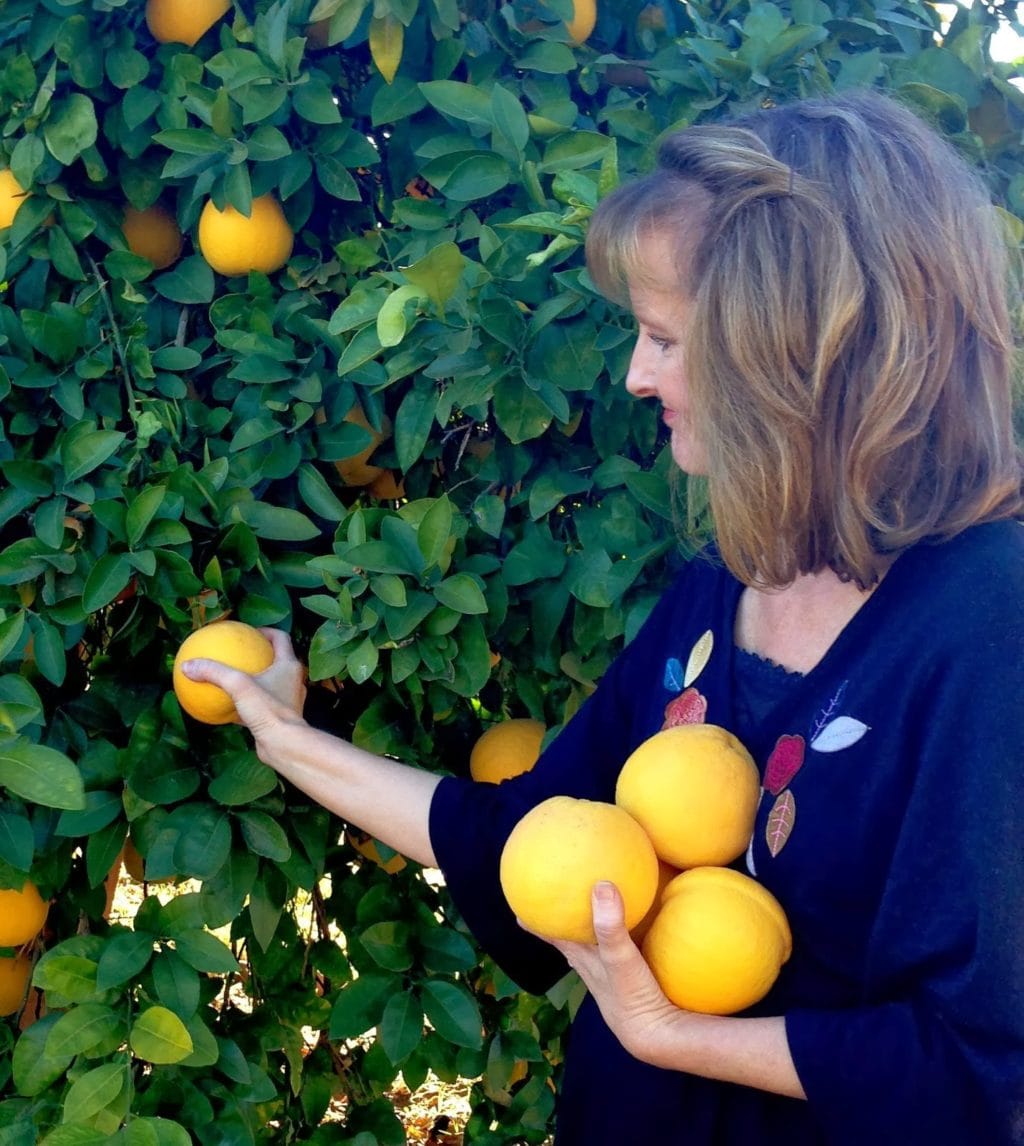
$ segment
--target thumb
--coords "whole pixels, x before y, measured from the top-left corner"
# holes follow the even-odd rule
[[[616,886],[609,881],[600,881],[592,888],[592,908],[594,932],[600,948],[607,954],[621,953],[634,947],[625,925],[623,900]]]

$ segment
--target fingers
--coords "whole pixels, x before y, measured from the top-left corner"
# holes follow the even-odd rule
[[[206,658],[194,658],[182,662],[180,666],[181,672],[192,681],[210,683],[222,688],[234,698],[251,680],[248,674],[217,661]]]
[[[258,630],[266,637],[273,647],[275,662],[297,661],[289,634],[280,629],[268,627],[262,627]]]

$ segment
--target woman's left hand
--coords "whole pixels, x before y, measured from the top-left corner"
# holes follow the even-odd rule
[[[597,1003],[607,1025],[628,1052],[640,1060],[660,1065],[672,1029],[685,1013],[667,999],[625,926],[622,898],[613,883],[602,882],[595,885],[591,896],[596,945],[550,940],[577,972]]]

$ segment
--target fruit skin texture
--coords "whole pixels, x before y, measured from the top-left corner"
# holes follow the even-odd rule
[[[227,693],[211,683],[191,681],[181,670],[181,662],[198,657],[212,659],[251,674],[258,674],[270,666],[274,658],[273,648],[265,636],[251,626],[241,622],[227,620],[214,622],[190,634],[178,649],[173,668],[173,687],[181,707],[197,720],[210,724],[235,723],[237,715],[234,705]]]
[[[254,270],[270,274],[284,266],[291,254],[294,243],[294,235],[277,200],[269,193],[253,200],[250,214],[248,218],[229,205],[221,212],[211,200],[206,203],[200,217],[198,229],[198,242],[202,255],[214,270],[226,276],[244,275]]]
[[[545,725],[533,719],[517,718],[501,722],[486,730],[474,745],[471,751],[469,766],[471,777],[476,781],[496,783],[531,770],[539,757],[543,738],[546,731]]]
[[[21,890],[12,889],[0,890],[0,947],[19,947],[29,942],[37,936],[45,923],[48,912],[48,904],[43,900],[34,884],[26,881]]]
[[[718,867],[697,867],[681,873],[667,885],[661,897],[661,905],[643,941],[642,953],[663,991],[674,1004],[686,1010],[718,1015],[732,1014],[750,1007],[766,995],[792,951],[792,937],[782,906],[759,882],[734,869]]]
[[[744,852],[751,836],[760,795],[760,777],[754,761],[740,741],[725,729],[709,724],[690,724],[664,729],[646,740],[627,759],[618,778],[615,800],[641,823],[650,836],[660,858],[679,868],[728,864]]]
[[[171,265],[179,258],[182,248],[182,236],[175,220],[161,207],[155,205],[140,211],[130,206],[126,208],[122,224],[122,230],[129,248],[134,253],[148,259],[158,271]]]
[[[9,169],[2,169],[0,173],[0,229],[10,227],[19,208],[28,196],[26,192]]]
[[[591,891],[596,882],[607,879],[616,885],[624,902],[626,928],[632,928],[644,917],[657,894],[658,864],[652,844],[639,824],[625,811],[613,804],[558,795],[542,802],[522,817],[510,834],[502,853],[499,871],[501,886],[511,908],[527,928],[544,937],[594,944]]]
[[[145,19],[151,33],[159,43],[179,43],[192,47],[230,8],[230,0],[147,0]]]
[[[28,984],[32,969],[32,960],[22,955],[10,957],[0,957],[0,1016],[8,1016],[18,1012],[26,998]]]

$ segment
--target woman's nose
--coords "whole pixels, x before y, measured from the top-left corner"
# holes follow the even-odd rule
[[[641,340],[638,340],[634,347],[627,372],[625,384],[627,391],[633,396],[639,398],[653,397],[657,395],[657,389],[653,381],[653,375],[648,357],[644,352]]]

